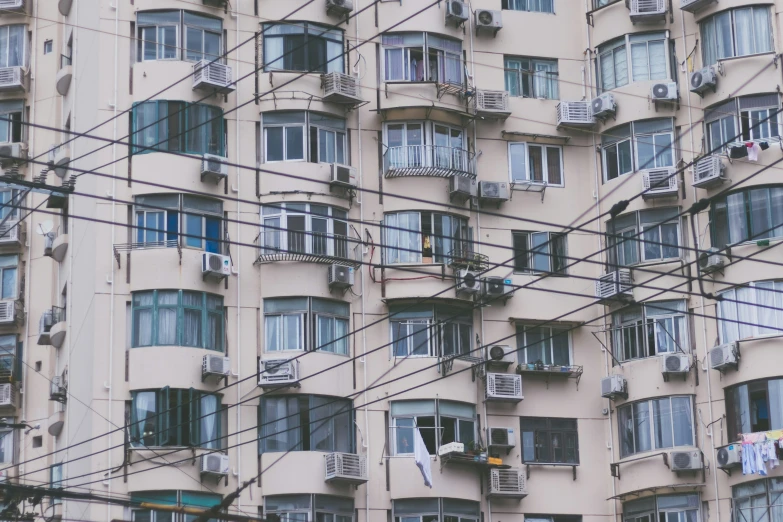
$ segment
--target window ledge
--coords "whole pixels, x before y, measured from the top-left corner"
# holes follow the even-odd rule
[[[620,268],[630,268],[628,269],[640,268],[677,263],[682,263],[684,259],[680,258],[667,258],[667,259],[647,261],[631,265],[627,265]]]
[[[375,267],[380,268],[390,269],[397,268],[412,268],[428,267],[445,268],[447,264],[443,263],[402,263],[396,264],[388,264],[378,265]]]
[[[775,51],[767,51],[769,52],[751,54],[739,56],[730,57],[722,58],[718,60],[718,64],[724,62],[728,62],[742,59],[754,57],[773,56],[777,55]]]

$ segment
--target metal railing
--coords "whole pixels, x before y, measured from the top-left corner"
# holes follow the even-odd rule
[[[411,145],[407,146],[388,147],[384,154],[384,171],[387,177],[408,176],[423,176],[450,177],[454,175],[462,175],[475,178],[475,155],[471,152],[464,149],[453,147],[430,145]]]
[[[60,69],[64,68],[64,67],[72,65],[72,57],[61,54],[60,61]]]

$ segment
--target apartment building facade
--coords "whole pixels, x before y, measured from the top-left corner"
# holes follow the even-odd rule
[[[783,508],[783,473],[774,467],[783,425],[783,362],[778,335],[783,327],[783,279],[777,247],[783,234],[783,185],[780,181],[780,1],[742,0],[441,0],[183,1],[12,0],[0,4],[0,163],[2,169],[0,341],[0,416],[31,427],[0,432],[4,483],[88,493],[93,500],[51,497],[19,509],[50,520],[194,521],[195,515],[144,508],[139,502],[210,508],[248,482],[227,513],[300,522],[618,521],[639,522],[779,521]],[[426,487],[414,455],[418,434],[429,456],[433,486]]]

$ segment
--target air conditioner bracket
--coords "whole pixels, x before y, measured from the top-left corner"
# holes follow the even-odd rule
[[[526,463],[526,479],[529,480],[530,478],[530,471],[531,465],[547,466],[560,467],[572,467],[572,480],[576,482],[577,474],[577,465],[569,464],[550,464]],[[510,450],[510,448],[507,452],[507,456]],[[619,467],[618,472],[619,474]]]

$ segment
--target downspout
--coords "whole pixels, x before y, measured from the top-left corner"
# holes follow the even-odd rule
[[[236,271],[237,302],[237,321],[236,342],[237,380],[241,383],[241,341],[242,337],[241,320],[241,271]],[[242,462],[241,453],[242,444],[241,437],[242,426],[241,421],[241,386],[237,384],[236,389],[236,441],[237,449],[236,453],[237,465],[236,470],[238,483],[242,481],[241,462]],[[238,244],[236,250],[236,267],[241,266],[240,261],[241,250],[239,246],[241,226],[240,222],[241,190],[240,192],[241,169],[236,168],[236,175],[236,240]],[[239,102],[240,97],[239,82],[237,82],[235,92],[235,162],[240,163],[240,120],[238,111],[240,107]],[[239,2],[234,2],[235,34],[236,42],[239,42],[240,35],[239,22]],[[239,49],[235,49],[235,69],[238,75],[240,64]],[[238,512],[242,512],[242,498],[240,494],[237,499],[237,506]]]

